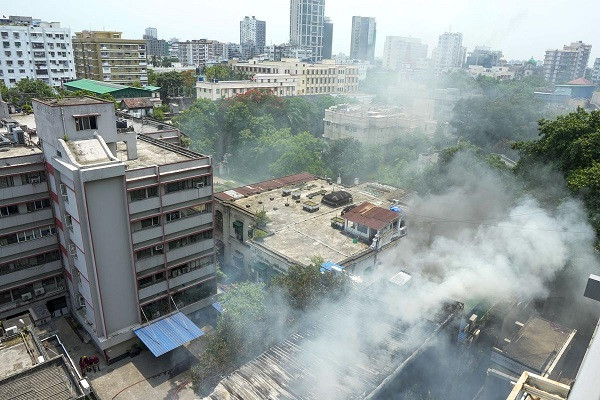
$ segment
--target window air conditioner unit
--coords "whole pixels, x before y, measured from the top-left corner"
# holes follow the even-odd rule
[[[68,190],[66,186],[66,185],[61,183],[60,186],[60,194],[64,197],[68,197]]]
[[[34,178],[32,178],[31,181],[32,184],[39,184],[40,182],[40,178],[38,177]]]
[[[31,300],[32,298],[32,294],[30,293],[25,293],[21,295],[22,300],[26,301],[27,300]]]
[[[199,189],[204,188],[205,185],[204,182],[201,182],[196,184],[196,188]]]
[[[46,291],[42,288],[39,288],[34,290],[36,296],[40,296],[44,294],[45,292]]]
[[[161,243],[160,245],[156,245],[155,248],[156,251],[160,251],[163,250],[163,246]]]
[[[77,257],[77,249],[76,245],[71,243],[70,245],[69,243],[69,252],[71,256]]]
[[[72,218],[70,216],[66,215],[65,216],[65,224],[67,227],[68,228],[72,228],[73,226],[72,222]]]

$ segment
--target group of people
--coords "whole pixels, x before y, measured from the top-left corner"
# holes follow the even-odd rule
[[[82,375],[86,376],[86,372],[92,372],[100,371],[99,356],[95,355],[90,357],[85,356],[81,357],[79,361],[79,365],[82,373]]]

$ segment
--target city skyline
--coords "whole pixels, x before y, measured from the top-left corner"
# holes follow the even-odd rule
[[[533,58],[543,60],[546,49],[562,48],[564,44],[579,40],[593,45],[590,60],[600,57],[600,45],[594,46],[595,38],[600,37],[600,28],[594,21],[594,17],[600,9],[600,5],[589,0],[576,8],[559,0],[519,2],[512,0],[500,4],[490,1],[461,0],[451,3],[445,0],[428,0],[412,7],[380,0],[368,4],[356,1],[326,0],[325,15],[331,17],[334,27],[333,54],[344,53],[348,55],[350,51],[352,16],[359,15],[376,18],[378,31],[375,55],[382,58],[385,36],[403,36],[423,39],[432,51],[436,44],[438,36],[446,31],[461,32],[464,38],[463,44],[469,50],[480,44],[502,50],[507,60]],[[239,21],[246,15],[253,15],[269,24],[266,44],[279,44],[289,41],[289,3],[272,0],[267,0],[254,4],[236,1],[225,4],[211,4],[211,13],[204,12],[203,7],[187,0],[171,2],[173,13],[161,12],[152,7],[142,8],[139,1],[132,1],[125,4],[112,0],[87,5],[89,18],[82,17],[77,3],[72,0],[61,0],[51,6],[45,3],[10,5],[4,7],[3,15],[24,15],[49,21],[57,21],[74,32],[84,29],[101,30],[118,30],[123,32],[124,37],[132,39],[141,38],[148,26],[157,27],[159,38],[177,37],[182,40],[206,38],[228,42],[239,42]],[[555,14],[567,20],[578,20],[576,24],[561,25],[561,29],[547,22],[555,20]],[[581,13],[582,7],[590,12]],[[189,12],[179,12],[186,7]],[[120,10],[116,14],[109,10]]]

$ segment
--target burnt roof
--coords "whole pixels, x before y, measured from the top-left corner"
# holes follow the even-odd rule
[[[150,98],[146,97],[142,98],[126,98],[122,99],[122,101],[128,109],[136,109],[149,108],[153,108],[153,103]]]
[[[310,181],[316,178],[316,176],[307,172],[291,175],[270,180],[239,187],[235,189],[213,194],[218,199],[227,201],[235,198],[232,194],[234,192],[242,196],[249,196],[271,190],[291,185],[298,184]]]
[[[399,217],[399,214],[390,210],[377,206],[369,202],[363,202],[363,203],[345,213],[343,217],[348,220],[355,223],[366,226],[372,229],[377,230],[381,229],[389,223]]]

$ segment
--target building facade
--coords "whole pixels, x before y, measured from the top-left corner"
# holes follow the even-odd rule
[[[240,45],[242,49],[242,56],[247,59],[251,58],[255,55],[262,54],[264,51],[266,43],[266,21],[258,20],[253,16],[251,17],[247,16],[240,22]]]
[[[447,32],[439,36],[438,45],[433,51],[432,55],[433,63],[433,67],[436,73],[446,72],[463,66],[466,54],[466,48],[462,46],[463,34],[458,32]]]
[[[468,54],[465,63],[466,66],[481,66],[486,68],[490,68],[494,67],[498,65],[503,56],[502,51],[495,51],[488,47],[484,46],[476,46],[474,50]]]
[[[60,22],[44,22],[27,17],[11,17],[0,20],[0,40],[2,47],[0,54],[0,79],[7,87],[11,87],[24,78],[40,80],[54,87],[60,87],[62,83],[75,78],[75,66],[69,28],[60,28]]]
[[[329,17],[325,17],[324,21],[323,36],[323,40],[322,59],[332,59],[332,51],[333,31],[334,25]]]
[[[76,33],[73,39],[73,45],[77,79],[83,78],[129,85],[138,80],[143,85],[148,85],[147,70],[147,53],[145,40],[124,39],[121,32],[109,31],[84,31]]]
[[[350,54],[350,58],[365,61],[373,62],[374,60],[376,37],[376,22],[375,18],[369,17],[353,16],[352,21],[351,43]],[[387,39],[386,41],[386,49],[387,47]]]
[[[543,75],[546,80],[552,83],[564,83],[585,76],[585,71],[587,67],[592,46],[579,41],[563,46],[563,49],[547,50],[545,55],[543,67]]]
[[[313,56],[312,61],[315,62],[323,59],[324,12],[325,4],[325,0],[290,0],[290,43],[294,45],[307,46],[312,49]]]
[[[184,66],[192,66],[201,67],[212,61],[219,61],[226,58],[226,44],[215,40],[199,39],[201,40],[194,40],[177,43],[179,62]]]
[[[498,80],[511,80],[515,78],[516,74],[515,70],[508,66],[502,66],[486,67],[479,65],[469,65],[468,72],[472,77],[476,78],[479,76],[484,76],[492,78]]]
[[[67,308],[67,295],[60,250],[45,166],[43,153],[36,145],[25,139],[26,135],[17,124],[12,124],[0,130],[0,159],[2,164],[0,168],[0,319],[4,319],[27,312],[30,307],[46,306],[53,316],[61,315]]]
[[[427,58],[428,50],[428,46],[420,41],[422,39],[414,38],[410,38],[395,36],[388,36],[385,41],[383,61],[384,69],[397,71],[408,68],[413,68],[424,63]]]
[[[301,61],[297,59],[284,59],[279,62],[260,62],[256,60],[251,60],[247,62],[235,62],[230,64],[234,70],[246,72],[250,75],[261,74],[288,74],[297,77],[297,95],[332,94],[350,93],[358,91],[358,87],[359,67],[349,64],[336,64],[334,60],[325,60],[321,63],[317,64],[313,64]]]
[[[591,78],[591,81],[597,85],[600,85],[600,58],[596,58],[593,66]]]
[[[196,98],[204,98],[214,100],[229,98],[242,94],[255,89],[265,90],[270,92],[277,96],[295,96],[297,88],[297,77],[287,74],[255,74],[252,80],[236,81],[220,81],[216,82],[200,81],[196,83]]]
[[[280,61],[287,58],[298,59],[305,62],[310,62],[313,56],[312,50],[310,47],[287,44],[282,44],[280,45],[270,45],[265,47],[264,55],[267,60],[272,61]]]
[[[153,57],[163,58],[169,56],[169,48],[168,44],[166,40],[162,39],[151,38],[145,37],[147,56],[150,60]]]
[[[86,97],[43,100],[34,100],[33,104],[38,134],[45,158],[51,211],[56,225],[59,260],[62,264],[73,316],[89,334],[108,361],[124,354],[137,340],[133,330],[150,321],[180,311],[190,313],[211,304],[216,291],[215,268],[212,232],[212,170],[210,158],[127,129],[117,129],[113,103]]]
[[[145,29],[145,31],[144,38],[153,39],[158,39],[157,30],[157,28],[149,27]]]

